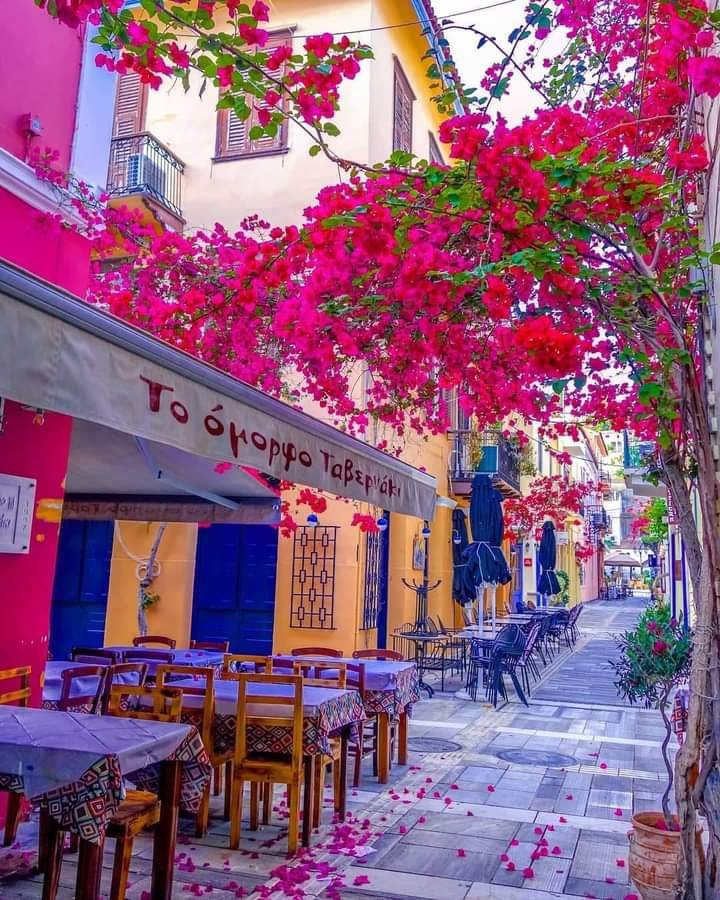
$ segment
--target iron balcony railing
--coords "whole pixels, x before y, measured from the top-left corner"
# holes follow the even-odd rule
[[[109,196],[114,197],[141,194],[151,198],[178,217],[182,219],[181,198],[181,179],[184,163],[151,134],[145,132],[129,136],[114,138],[111,143],[107,190]]]
[[[482,472],[493,476],[515,490],[520,492],[519,451],[501,433],[493,430],[480,431],[472,430],[449,431],[449,437],[453,445],[449,460],[449,475],[452,482],[470,482],[477,472]]]

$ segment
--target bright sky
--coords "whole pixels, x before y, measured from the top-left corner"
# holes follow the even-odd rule
[[[462,77],[468,86],[477,86],[483,73],[491,64],[500,59],[499,53],[487,43],[482,49],[477,49],[478,35],[463,29],[471,25],[493,38],[504,48],[509,48],[511,42],[507,39],[510,33],[524,22],[526,0],[453,0],[433,0],[433,6],[440,20],[450,18],[460,29],[445,24],[446,36],[450,43],[452,54]],[[500,106],[506,118],[514,123],[533,111],[540,103],[540,98],[517,73],[513,78],[511,95],[500,100]]]

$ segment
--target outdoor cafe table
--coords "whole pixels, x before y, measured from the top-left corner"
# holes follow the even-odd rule
[[[59,826],[81,837],[75,900],[98,900],[105,831],[124,795],[123,778],[128,777],[137,787],[158,793],[161,803],[161,818],[155,833],[151,893],[152,900],[170,900],[179,805],[196,812],[211,774],[209,760],[196,729],[186,725],[0,705],[0,789],[24,794]]]
[[[346,809],[347,743],[352,726],[365,720],[365,712],[359,693],[354,690],[342,690],[312,686],[303,686],[303,752],[305,759],[305,780],[303,826],[303,846],[309,846],[312,823],[313,769],[312,757],[321,754],[329,754],[331,750],[330,737],[339,734],[342,742],[340,781],[341,788],[340,815],[344,819]],[[215,694],[214,749],[218,754],[235,747],[238,686],[237,681],[215,679],[214,684]],[[247,742],[249,751],[257,753],[289,753],[292,747],[291,734],[287,729],[253,725],[248,728]],[[291,695],[291,685],[248,682],[247,695]],[[186,694],[183,699],[183,709],[202,708],[204,698],[198,694]],[[199,676],[173,681],[173,686],[198,688],[203,679]],[[194,716],[184,713],[184,721],[197,722]],[[269,708],[268,715],[273,715],[273,710]]]
[[[417,664],[411,660],[389,660],[321,657],[310,654],[298,656],[277,655],[272,658],[282,665],[299,660],[320,662],[331,671],[333,662],[349,664],[363,664],[365,673],[365,690],[362,698],[367,718],[378,717],[378,783],[387,783],[390,769],[390,721],[396,718],[399,722],[398,747],[398,763],[406,766],[408,751],[408,720],[412,707],[420,698],[420,687]]]

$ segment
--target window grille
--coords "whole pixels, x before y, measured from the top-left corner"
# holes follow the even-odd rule
[[[313,527],[305,526],[297,529],[294,536],[293,551],[290,627],[310,629],[329,630],[334,628],[335,567],[336,559],[336,543],[338,526],[318,526]]]
[[[387,580],[388,530],[381,532],[368,532],[366,536],[363,613],[361,628],[365,630],[377,628],[378,618],[381,607],[386,602]],[[385,511],[384,516],[388,518],[389,514]]]
[[[396,60],[394,73],[393,132],[393,150],[412,152],[413,112],[413,105],[415,98],[406,76]]]

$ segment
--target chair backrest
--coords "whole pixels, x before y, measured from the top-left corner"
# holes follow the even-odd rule
[[[360,660],[356,662],[351,662],[346,664],[346,688],[358,691],[363,699],[365,697],[366,685],[366,680],[365,663]]]
[[[524,635],[519,625],[515,624],[510,624],[503,627],[493,643],[493,647],[492,651],[493,655],[508,654],[519,655],[525,646],[526,640]]]
[[[111,687],[108,709],[108,715],[154,721],[173,722],[179,722],[182,708],[182,690],[178,688],[125,685],[116,684]]]
[[[191,678],[197,683],[192,686],[182,685],[182,714],[187,713],[190,717],[200,719],[196,725],[206,749],[211,753],[213,745],[213,731],[215,711],[215,690],[214,686],[215,672],[214,668],[210,666],[190,666],[166,664],[162,664],[157,666],[156,675],[156,684],[157,688],[172,687],[172,679],[183,678],[187,679]],[[202,698],[202,705],[185,703],[188,697],[195,697]]]
[[[103,648],[96,648],[74,647],[70,654],[70,659],[73,661],[97,665],[102,664],[114,664],[122,662],[122,652]]]
[[[146,635],[142,636],[137,636],[132,639],[133,646],[138,647],[143,647],[149,644],[157,644],[168,647],[172,649],[176,649],[176,640],[166,636],[158,635]]]
[[[0,670],[0,682],[14,682],[14,686],[8,690],[0,691],[0,705],[12,705],[25,707],[29,705],[31,693],[30,683],[31,667],[26,666],[8,669]]]
[[[140,686],[144,685],[148,674],[148,664],[143,662],[127,662],[109,666],[106,674],[104,690],[100,708],[101,714],[106,714],[109,706],[111,688],[114,683],[135,685]]]
[[[139,648],[135,650],[128,650],[124,652],[124,657],[125,661],[141,661],[165,663],[172,663],[174,656],[171,650],[160,650]]]
[[[230,646],[230,640],[220,641],[202,641],[190,640],[190,649],[196,649],[214,652],[228,653]]]
[[[249,672],[270,674],[273,670],[273,660],[271,656],[239,654],[232,654],[226,653],[224,657],[222,669],[221,678],[230,680],[235,679],[237,675],[243,672]]]
[[[525,645],[521,654],[520,659],[521,663],[525,663],[530,657],[540,636],[541,628],[541,622],[534,622],[526,634]]]
[[[326,663],[319,663],[314,661],[296,660],[293,665],[294,674],[302,676],[304,685],[327,687],[345,690],[347,678],[347,667],[345,663],[338,662]]]
[[[248,726],[285,729],[291,732],[291,765],[298,778],[303,762],[303,680],[301,676],[293,675],[262,675],[243,673],[238,676],[238,691],[236,719],[235,763],[239,764],[248,759],[247,740]],[[274,685],[285,685],[289,687],[288,692],[280,694],[271,690]]]
[[[434,621],[430,616],[427,616],[425,621],[426,627],[429,633],[434,634],[439,634],[440,630]]]
[[[61,672],[61,690],[58,702],[58,709],[65,711],[86,712],[94,715],[99,709],[105,693],[106,680],[110,669],[106,664],[97,666],[78,666],[65,669]],[[84,685],[80,684],[83,679],[87,680]]]
[[[369,648],[367,649],[355,650],[352,655],[354,659],[364,659],[385,660],[400,661],[404,660],[403,654],[398,651],[386,648]]]
[[[583,607],[581,604],[578,604],[572,608],[569,613],[569,624],[574,625],[577,621],[582,611]]]
[[[317,656],[335,658],[342,658],[343,654],[342,651],[329,648],[315,647],[302,647],[292,649],[289,653],[293,656]]]

